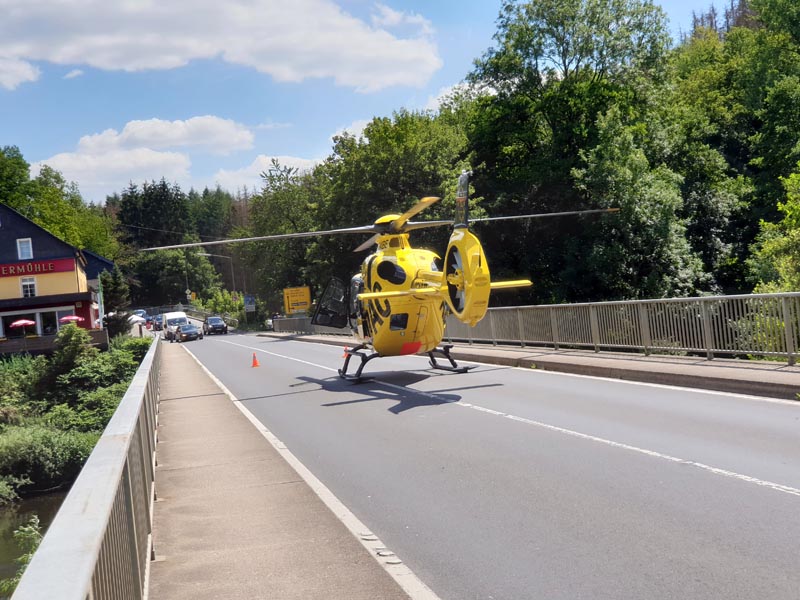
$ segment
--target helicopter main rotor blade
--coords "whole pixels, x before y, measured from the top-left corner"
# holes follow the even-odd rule
[[[573,211],[550,213],[544,213],[496,217],[470,218],[470,223],[477,222],[494,221],[537,218],[561,216],[578,215],[597,213],[605,213],[618,212],[620,208],[609,208],[607,209],[595,209],[579,211]],[[419,229],[454,225],[454,220],[440,220],[437,221],[407,222],[403,230],[406,232]]]
[[[391,222],[389,229],[391,233],[400,233],[404,230],[404,226],[408,220],[423,210],[441,199],[438,197],[425,197],[395,220]]]
[[[149,251],[209,246],[233,243],[298,238],[342,234],[375,233],[377,229],[375,225],[369,225],[367,226],[321,231],[303,232],[243,238],[236,238],[220,240],[179,244],[156,247],[146,248],[141,249],[140,251]]]
[[[477,218],[471,219],[471,222],[482,222],[508,220],[523,219],[563,216],[591,214],[596,213],[605,213],[618,212],[620,208],[608,208],[606,209],[596,209],[577,211],[570,211],[550,213],[543,213],[523,215]]]
[[[354,249],[353,252],[360,252],[368,249],[377,242],[377,240],[380,236],[380,234],[376,233],[367,240]]]

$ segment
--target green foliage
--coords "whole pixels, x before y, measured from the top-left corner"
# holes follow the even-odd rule
[[[150,338],[143,338],[128,336],[120,336],[112,340],[110,345],[112,350],[116,350],[128,352],[132,355],[137,365],[141,363],[154,341]]]
[[[74,480],[99,437],[98,433],[89,433],[62,431],[41,425],[6,427],[0,437],[0,476],[9,476],[28,479],[32,482],[20,489],[24,492],[39,492],[60,487]]]
[[[178,185],[170,185],[163,179],[159,182],[146,182],[140,187],[132,183],[121,195],[119,206],[119,223],[124,241],[135,248],[140,248],[173,244],[185,241],[185,236],[191,232],[193,227],[186,195]]]
[[[701,275],[699,261],[692,253],[686,241],[684,225],[677,215],[681,207],[680,176],[663,167],[651,168],[642,150],[636,145],[633,127],[623,125],[618,108],[599,119],[600,144],[586,155],[587,169],[574,171],[579,186],[604,206],[620,207],[619,218],[605,220],[597,226],[602,232],[603,245],[594,245],[583,264],[586,270],[580,278],[595,278],[595,288],[610,290],[612,297],[635,298],[651,298],[685,296],[694,290]]]
[[[761,232],[754,247],[753,256],[748,262],[757,283],[755,291],[761,293],[795,291],[800,290],[800,170],[781,180],[786,192],[786,201],[779,204],[779,208],[784,217],[780,223],[775,224],[762,222]]]
[[[185,289],[190,289],[202,297],[206,297],[219,287],[219,276],[207,258],[194,251],[186,250],[166,250],[138,253],[127,266],[136,276],[132,290],[132,299],[135,305],[144,306],[153,306],[186,302]]]
[[[129,380],[135,374],[138,364],[130,352],[117,349],[110,349],[109,351],[83,357],[70,371],[57,376],[57,391],[51,395],[61,401],[71,402],[80,394]]]
[[[63,431],[92,432],[102,432],[105,428],[128,388],[128,381],[115,384],[81,393],[73,404],[58,404],[48,412],[45,419],[48,425],[56,429]]]
[[[58,383],[59,377],[68,373],[75,368],[82,362],[90,360],[96,357],[100,351],[91,346],[91,339],[87,330],[77,327],[74,323],[61,328],[54,343],[55,349],[38,380],[33,395],[48,406],[58,402],[61,396],[70,393],[68,389],[59,388]]]
[[[235,301],[230,291],[225,290],[214,290],[211,296],[202,302],[201,306],[210,312],[220,314],[225,314],[233,316],[237,318],[241,318],[241,314],[244,310],[244,300],[241,296]]]
[[[38,516],[33,515],[27,524],[20,526],[14,533],[14,538],[17,544],[22,550],[23,554],[15,560],[19,566],[18,570],[13,577],[6,579],[0,580],[0,594],[4,594],[11,595],[16,588],[25,570],[32,559],[35,552],[38,548],[43,537],[43,533],[40,526]]]
[[[30,484],[30,480],[25,477],[17,477],[9,475],[0,475],[0,507],[10,504],[18,500],[19,496],[17,490],[19,487]]]
[[[129,333],[130,325],[126,311],[130,305],[130,292],[128,284],[118,265],[115,265],[114,270],[110,273],[104,270],[100,275],[100,279],[102,287],[104,307],[106,311],[105,324],[111,338]]]
[[[28,402],[37,387],[39,378],[45,369],[46,359],[42,356],[32,357],[28,355],[11,355],[0,358],[0,424],[17,422],[29,409]]]

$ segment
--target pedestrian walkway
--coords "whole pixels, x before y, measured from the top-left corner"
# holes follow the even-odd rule
[[[153,534],[155,561],[150,564],[149,600],[213,599],[342,600],[404,599],[408,596],[215,383],[180,344],[163,344],[161,376]]]
[[[458,361],[471,361],[584,375],[753,395],[796,400],[800,391],[800,366],[778,361],[731,359],[716,358],[708,361],[705,357],[668,355],[646,355],[634,353],[602,352],[587,350],[510,346],[483,344],[463,344],[455,343],[450,354]],[[355,343],[350,336],[298,334],[271,332],[259,334],[264,336],[307,341],[345,346],[351,346]],[[369,377],[369,366],[363,374]]]

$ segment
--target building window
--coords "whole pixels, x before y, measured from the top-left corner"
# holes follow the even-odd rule
[[[22,297],[25,298],[36,297],[36,284],[35,277],[22,277],[21,279]]]
[[[31,238],[26,238],[22,239],[17,239],[18,257],[19,260],[29,260],[33,258],[32,243]]]

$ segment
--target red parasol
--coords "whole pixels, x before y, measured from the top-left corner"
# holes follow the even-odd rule
[[[84,321],[84,318],[73,314],[71,315],[67,315],[63,317],[62,316],[59,320],[60,323],[77,322],[81,322]]]
[[[36,325],[35,321],[34,321],[27,319],[19,319],[19,320],[12,322],[9,326],[12,328],[21,327],[25,327],[31,325]]]
[[[23,338],[27,337],[27,332],[24,328],[31,325],[36,325],[35,321],[27,319],[18,319],[9,325],[10,328],[14,328],[23,327]]]

